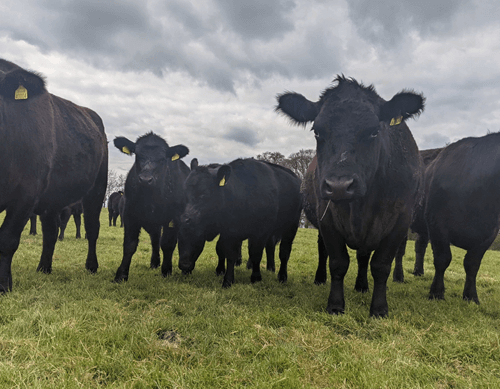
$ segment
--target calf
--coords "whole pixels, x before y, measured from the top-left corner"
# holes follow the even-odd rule
[[[86,267],[91,272],[97,272],[96,243],[100,229],[99,218],[107,184],[108,151],[106,136],[101,118],[93,111],[49,93],[46,88],[45,81],[40,74],[25,70],[8,61],[0,60],[0,179],[0,211],[6,210],[6,215],[0,230],[0,291],[4,292],[12,289],[11,265],[13,256],[18,247],[21,233],[32,212],[41,216],[43,239],[43,250],[37,270],[47,273],[52,271],[52,257],[57,239],[57,220],[59,212],[66,206],[82,199],[85,212],[85,224],[88,240]]]
[[[309,122],[314,122],[312,130],[316,139],[317,166],[313,188],[317,203],[316,213],[321,234],[330,259],[331,288],[326,311],[333,314],[343,313],[345,308],[344,291],[344,278],[350,262],[347,246],[357,251],[358,275],[355,288],[360,291],[368,291],[367,268],[372,252],[374,253],[370,263],[374,284],[370,315],[379,317],[388,315],[386,285],[396,251],[406,235],[411,221],[413,206],[417,198],[421,169],[421,161],[416,143],[404,120],[423,112],[424,96],[408,91],[403,91],[395,95],[390,101],[386,101],[377,94],[373,86],[365,86],[352,79],[338,76],[331,87],[324,91],[317,102],[313,102],[296,93],[288,92],[278,96],[277,111],[283,113],[295,123],[303,125]]]
[[[137,248],[141,226],[150,234],[152,247],[151,268],[158,268],[160,260],[159,246],[163,253],[162,276],[169,276],[172,272],[172,255],[176,246],[180,220],[180,216],[184,209],[185,203],[183,184],[190,171],[184,162],[179,160],[189,153],[188,148],[182,145],[170,147],[164,139],[150,132],[138,138],[135,143],[123,137],[115,138],[114,143],[117,148],[128,155],[135,154],[135,161],[127,176],[125,187],[125,194],[126,198],[123,216],[124,228],[123,258],[115,276],[115,282],[128,280],[129,270],[132,257]]]
[[[234,281],[234,267],[239,255],[242,241],[248,238],[249,256],[253,267],[251,282],[261,281],[260,265],[263,250],[272,236],[281,236],[280,255],[281,266],[278,275],[279,282],[287,281],[287,265],[296,231],[298,227],[302,203],[300,191],[300,179],[290,170],[278,165],[252,159],[238,159],[226,165],[217,165],[199,166],[191,172],[185,183],[187,202],[186,209],[181,219],[181,228],[179,236],[179,267],[185,274],[192,271],[206,241],[212,241],[219,233],[222,250],[227,259],[227,266],[222,286],[229,287]]]
[[[476,287],[476,277],[484,254],[499,233],[500,205],[500,133],[493,133],[479,138],[470,137],[460,140],[444,148],[426,171],[425,182],[427,193],[425,208],[425,216],[434,257],[435,275],[430,290],[430,298],[444,299],[444,274],[452,259],[450,243],[467,251],[463,262],[466,276],[462,299],[479,303]]]
[[[81,216],[83,213],[83,205],[81,201],[76,203],[63,209],[59,216],[59,225],[60,231],[58,239],[61,241],[64,240],[64,236],[65,230],[69,221],[70,217],[73,216],[75,224],[76,230],[76,239],[81,239]]]
[[[117,218],[119,215],[119,204],[120,200],[123,195],[123,191],[116,191],[118,192],[114,192],[109,196],[108,203],[108,208],[109,226],[116,226],[116,222]],[[122,224],[123,227],[123,220],[121,220]]]

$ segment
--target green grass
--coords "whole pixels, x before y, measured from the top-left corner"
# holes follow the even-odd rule
[[[86,241],[74,239],[74,223],[70,221],[64,242],[57,243],[51,276],[35,272],[41,250],[41,236],[30,237],[26,228],[13,262],[14,291],[0,298],[0,387],[37,388],[358,388],[492,388],[500,386],[500,271],[498,264],[500,253],[488,250],[478,276],[478,291],[481,305],[465,303],[461,298],[464,281],[463,251],[453,247],[454,259],[445,276],[446,301],[429,301],[427,297],[433,274],[430,250],[426,258],[426,275],[416,278],[411,275],[414,260],[413,243],[409,243],[404,263],[406,284],[388,283],[389,319],[369,319],[371,293],[361,294],[353,291],[357,264],[353,261],[346,280],[346,314],[332,317],[325,310],[330,285],[314,286],[313,281],[317,263],[315,230],[299,230],[290,261],[288,284],[277,283],[276,275],[263,270],[263,282],[250,284],[250,272],[244,266],[236,269],[236,283],[228,290],[221,289],[221,279],[215,276],[216,263],[214,242],[207,245],[191,276],[182,276],[177,266],[177,252],[174,258],[174,275],[164,280],[158,270],[149,270],[150,247],[148,234],[143,233],[138,251],[133,259],[128,283],[116,284],[111,282],[121,259],[123,229],[107,226],[107,213],[104,209],[101,218],[101,235],[98,242],[99,272],[92,276],[84,270]]]

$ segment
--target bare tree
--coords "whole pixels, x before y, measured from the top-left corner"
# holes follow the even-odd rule
[[[106,191],[106,201],[112,193],[124,189],[125,182],[126,178],[126,176],[122,174],[119,174],[115,171],[110,169],[109,171],[108,169],[108,183]]]
[[[286,161],[285,166],[292,170],[299,178],[303,179],[308,168],[311,162],[315,155],[315,149],[302,149],[295,153],[290,154]]]
[[[267,151],[262,154],[257,155],[256,159],[265,161],[280,165],[285,166],[285,156],[279,152],[269,152]]]

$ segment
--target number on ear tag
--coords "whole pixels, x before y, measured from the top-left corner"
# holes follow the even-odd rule
[[[401,116],[397,118],[392,118],[391,123],[390,121],[390,126],[392,126],[399,125],[402,121],[402,116]]]

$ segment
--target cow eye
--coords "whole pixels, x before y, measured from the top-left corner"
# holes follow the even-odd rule
[[[370,138],[375,138],[377,137],[379,133],[379,129],[375,129],[377,130],[372,131],[370,135]]]

